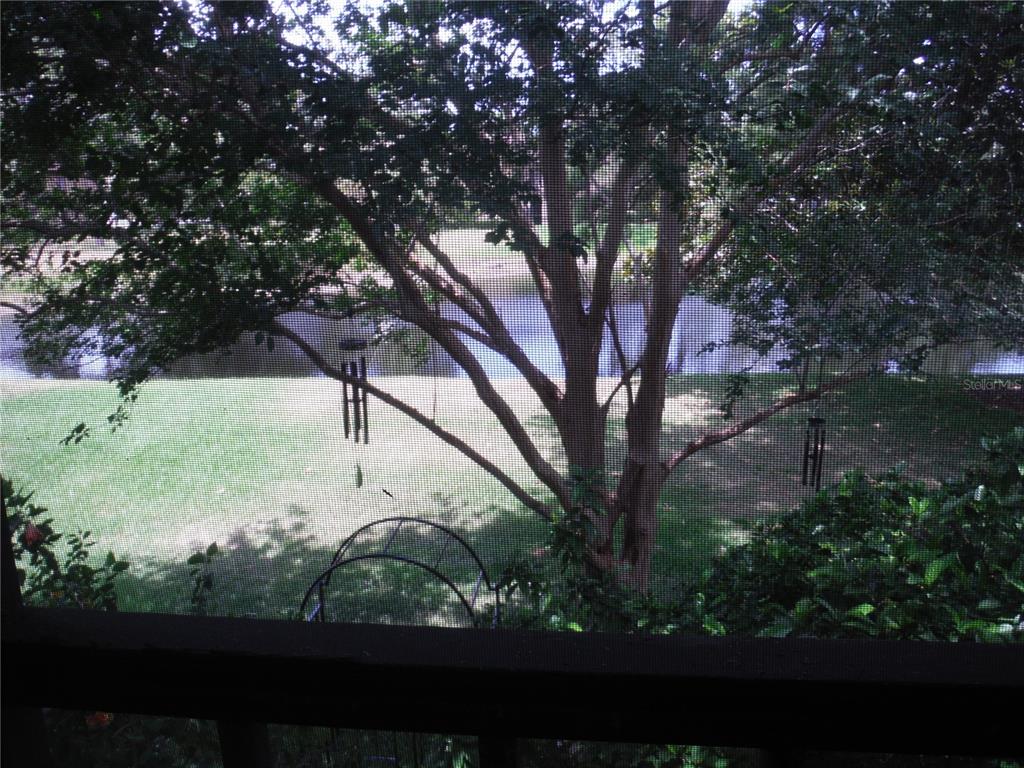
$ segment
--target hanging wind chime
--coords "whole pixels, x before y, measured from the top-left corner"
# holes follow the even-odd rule
[[[806,486],[813,483],[815,490],[820,492],[823,461],[825,446],[825,420],[819,414],[809,418],[805,433],[802,485]]]
[[[805,433],[802,475],[802,485],[806,486],[813,484],[815,491],[820,491],[825,445],[825,420],[822,414],[820,398],[812,415],[808,418]],[[821,387],[824,363],[824,357],[819,357],[818,387]]]
[[[343,425],[346,439],[352,436],[357,444],[361,437],[364,444],[369,443],[368,402],[368,394],[366,388],[358,383],[367,381],[367,368],[365,355],[360,355],[359,360],[352,360],[342,364],[342,369],[353,381],[342,381],[343,399]],[[358,351],[367,349],[368,341],[357,339],[341,341],[338,346],[347,351]]]

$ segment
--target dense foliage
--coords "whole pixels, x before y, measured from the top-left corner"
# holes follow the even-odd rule
[[[1024,427],[1005,437],[983,442],[988,461],[935,490],[902,478],[895,472],[876,479],[849,473],[832,493],[821,493],[796,512],[759,527],[748,544],[733,549],[717,560],[701,587],[706,627],[721,632],[775,636],[804,635],[833,638],[870,637],[929,640],[1024,640]]]
[[[715,558],[700,581],[670,600],[639,597],[588,571],[579,556],[586,530],[567,522],[560,525],[551,546],[561,556],[557,570],[522,562],[506,575],[506,593],[519,606],[518,621],[528,626],[575,630],[592,629],[833,638],[865,637],[955,641],[1024,641],[1024,427],[1001,438],[983,441],[987,460],[937,488],[901,478],[897,470],[874,479],[850,472],[837,487],[818,494],[793,513],[759,525],[749,541]]]

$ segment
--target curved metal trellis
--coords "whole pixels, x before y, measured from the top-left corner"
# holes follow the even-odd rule
[[[474,626],[497,626],[500,619],[500,593],[476,552],[460,535],[444,525],[418,517],[394,516],[381,519],[364,525],[348,536],[337,549],[329,565],[313,582],[307,590],[300,605],[300,612],[306,621],[327,622],[327,589],[336,571],[354,563],[377,560],[398,562],[416,567],[428,573],[445,585],[458,599]],[[400,531],[411,526],[425,526],[440,535],[442,542],[436,557],[431,562],[394,549]],[[439,568],[453,545],[467,555],[478,570],[472,592],[468,593]],[[359,554],[348,554],[356,542],[375,529],[390,526],[383,547]],[[481,596],[489,592],[494,598],[489,622],[482,621],[484,617],[478,614],[478,604]]]

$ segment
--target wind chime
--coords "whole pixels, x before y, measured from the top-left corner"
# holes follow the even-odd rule
[[[342,369],[353,381],[342,381],[343,397],[343,418],[344,432],[346,439],[352,436],[357,444],[362,437],[363,444],[369,444],[368,395],[366,388],[358,383],[367,381],[367,368],[365,355],[360,355],[359,360],[352,360],[342,364]],[[364,340],[354,339],[340,342],[339,346],[345,351],[358,351],[365,350],[369,344]]]
[[[813,484],[815,491],[820,491],[825,445],[825,420],[822,414],[820,398],[814,411],[807,421],[803,454],[802,485],[806,486]],[[819,358],[818,387],[820,388],[823,374],[824,360],[823,356]]]

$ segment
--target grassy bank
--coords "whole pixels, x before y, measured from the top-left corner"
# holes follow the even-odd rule
[[[218,613],[282,617],[296,607],[302,592],[348,533],[365,522],[395,514],[414,514],[447,523],[465,534],[494,572],[544,543],[545,524],[469,461],[406,418],[370,401],[371,443],[357,445],[342,436],[339,386],[322,379],[266,379],[159,380],[145,389],[130,422],[113,435],[104,424],[116,401],[111,385],[85,382],[4,382],[0,419],[0,469],[18,485],[38,489],[37,502],[49,506],[60,530],[86,529],[133,565],[122,586],[122,604],[129,610],[182,611],[189,607],[185,558],[214,540],[225,551],[214,567]],[[792,508],[808,493],[798,480],[804,410],[793,410],[733,441],[697,455],[678,470],[666,490],[655,570],[663,589],[703,568],[710,554],[742,540],[751,521]],[[977,438],[1024,423],[1022,414],[988,406],[971,396],[961,381],[916,381],[888,378],[865,383],[825,404],[830,434],[825,483],[858,466],[875,472],[904,460],[911,475],[936,481],[976,456]],[[448,597],[417,574],[366,573],[337,585],[351,619],[428,620]],[[497,428],[465,380],[442,381],[437,420],[503,466],[529,489],[540,492],[507,438]],[[715,376],[673,377],[666,411],[668,440],[678,444],[722,422],[715,408],[725,384]],[[548,455],[556,457],[556,435],[524,384],[510,380],[498,384]],[[434,396],[429,379],[397,377],[382,381],[388,389],[430,413]],[[792,384],[784,376],[757,377],[753,401],[766,403]],[[93,426],[93,436],[78,445],[62,446],[59,441],[81,420]],[[622,408],[610,420],[612,458],[621,451]],[[380,589],[404,598],[381,606]]]

